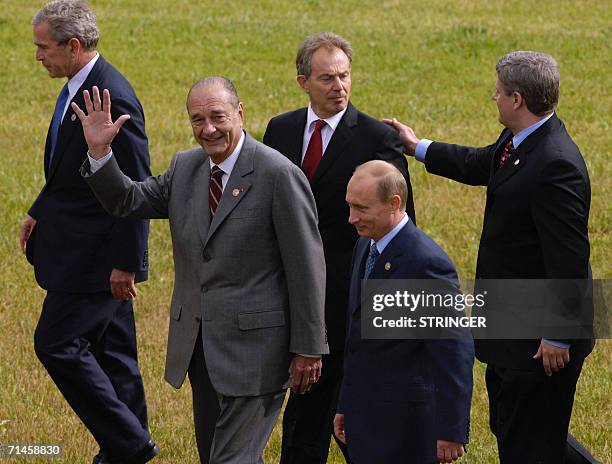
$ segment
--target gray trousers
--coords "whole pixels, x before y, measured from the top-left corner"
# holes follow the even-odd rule
[[[265,395],[242,397],[229,397],[218,394],[210,382],[203,354],[201,336],[198,336],[189,369],[189,377],[192,389],[195,432],[201,464],[263,464],[262,454],[273,429],[281,409],[285,395],[285,390]]]

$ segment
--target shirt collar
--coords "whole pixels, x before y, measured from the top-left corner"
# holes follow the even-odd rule
[[[390,231],[377,241],[371,240],[370,243],[370,247],[372,243],[376,243],[376,247],[380,254],[382,254],[384,250],[387,246],[392,240],[408,222],[409,218],[405,212],[404,216],[400,222]]]
[[[229,176],[233,170],[235,164],[239,156],[244,143],[245,137],[244,131],[242,131],[240,139],[237,145],[232,153],[223,161],[217,165],[224,173]],[[215,164],[209,156],[209,160],[211,169]]]
[[[68,86],[69,96],[68,101],[72,100],[86,80],[95,64],[99,58],[100,54],[96,52],[95,56],[69,80],[67,84]],[[101,92],[104,89],[100,89]]]
[[[346,111],[348,107],[348,105],[343,110],[328,118],[323,119],[332,130],[332,132],[335,130]],[[307,121],[306,126],[310,131],[310,129],[314,122],[320,119],[313,110],[309,103],[307,113]]]
[[[522,130],[516,134],[513,138],[513,146],[515,149],[530,135],[540,127],[553,116],[554,112],[552,112],[549,115],[528,127]]]

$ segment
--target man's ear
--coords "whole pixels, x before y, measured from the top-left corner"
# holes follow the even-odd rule
[[[391,203],[391,207],[392,211],[400,210],[401,200],[400,196],[396,194],[392,196],[390,201]]]
[[[76,38],[70,38],[68,42],[68,46],[69,46],[73,54],[78,55],[82,47],[80,41]]]
[[[519,92],[514,91],[512,94],[513,102],[513,109],[517,110],[518,109],[519,109],[524,102],[524,98],[522,96]]]
[[[309,93],[309,80],[306,76],[302,75],[298,75],[296,78],[298,85],[307,93]]]

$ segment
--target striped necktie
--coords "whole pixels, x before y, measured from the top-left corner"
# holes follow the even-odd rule
[[[211,218],[211,220],[214,216],[222,195],[222,178],[224,171],[220,169],[217,165],[214,165],[211,170],[211,173],[209,185],[209,203]]]

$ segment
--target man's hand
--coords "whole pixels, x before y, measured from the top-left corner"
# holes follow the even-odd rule
[[[307,357],[299,355],[295,355],[291,363],[289,371],[292,384],[292,390],[301,394],[303,394],[310,390],[313,384],[319,380],[321,374],[322,364],[321,357]]]
[[[124,271],[114,268],[111,273],[110,282],[111,291],[114,297],[119,300],[127,300],[136,298],[137,294],[135,283],[135,273],[133,272]]]
[[[89,92],[85,89],[83,93],[87,115],[80,109],[76,103],[71,103],[71,107],[80,119],[91,157],[97,160],[110,153],[110,147],[111,143],[123,124],[131,117],[128,114],[120,116],[113,124],[111,117],[111,103],[109,90],[104,88],[103,95],[103,103],[101,102],[98,87],[93,86],[93,102],[90,97]]]
[[[437,456],[438,460],[442,463],[450,463],[457,460],[458,458],[462,457],[465,453],[464,447],[462,443],[451,442],[443,440],[437,440]]]
[[[537,353],[533,357],[533,359],[542,359],[544,370],[547,376],[552,376],[553,372],[557,372],[570,362],[569,348],[559,348],[547,343],[542,339]]]
[[[344,414],[337,413],[334,418],[333,422],[334,434],[342,443],[346,445],[346,439],[344,425],[345,421],[344,420],[345,417]]]
[[[22,252],[25,253],[26,251],[27,242],[30,236],[37,221],[29,215],[27,215],[20,225],[20,230],[19,237],[20,247]]]
[[[406,153],[410,156],[414,156],[417,144],[418,144],[419,140],[414,133],[413,129],[403,124],[393,117],[392,119],[383,119],[382,121],[386,124],[398,131],[400,138],[406,149]]]

